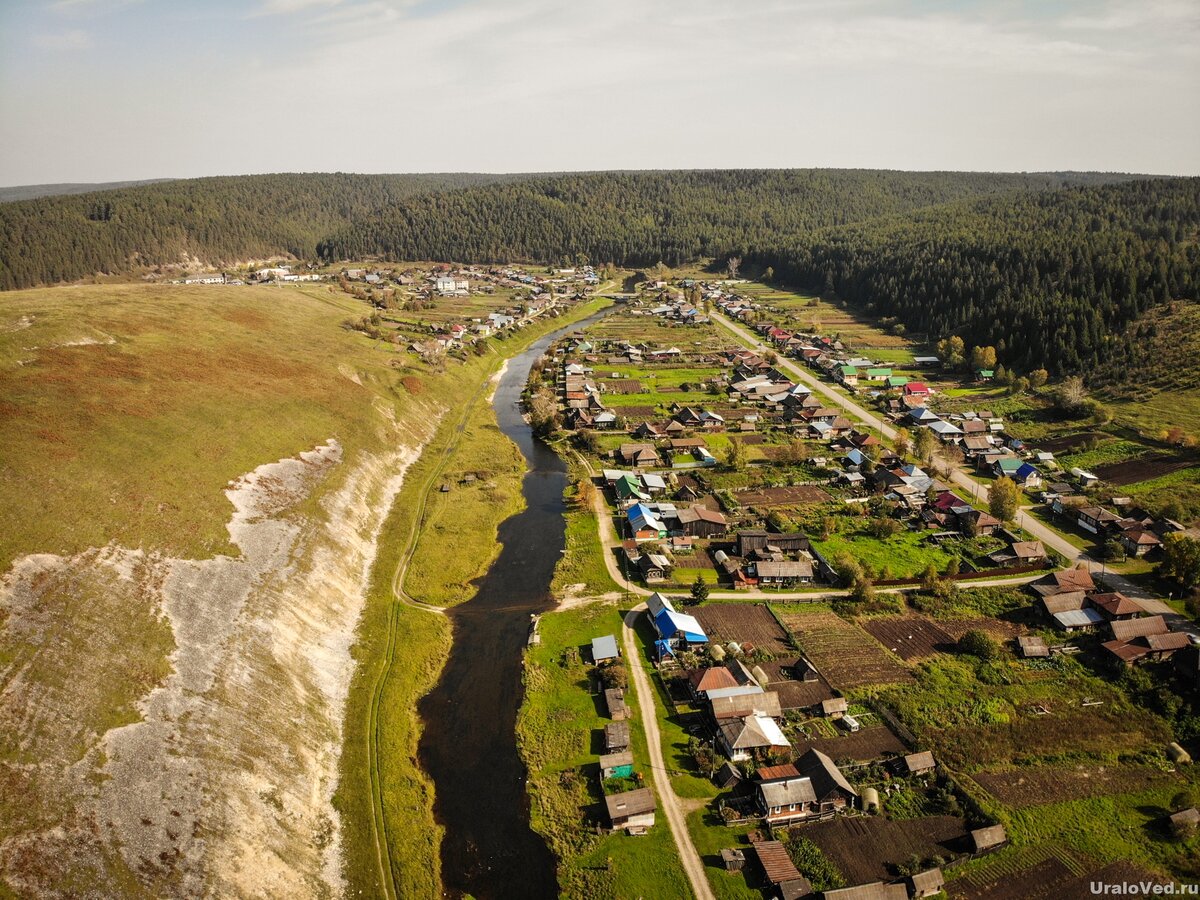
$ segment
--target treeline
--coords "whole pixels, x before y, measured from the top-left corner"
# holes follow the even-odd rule
[[[279,254],[330,261],[371,258],[476,262],[607,263],[636,267],[739,256],[749,269],[772,269],[777,279],[838,297],[935,339],[957,334],[969,346],[995,346],[998,361],[1013,371],[1090,372],[1112,359],[1127,359],[1138,330],[1129,327],[1147,310],[1170,300],[1195,300],[1199,286],[1197,236],[1200,224],[1200,179],[1158,179],[1094,173],[910,173],[864,170],[720,170],[509,176],[449,175],[408,176],[284,175],[184,180],[117,190],[0,204],[0,288],[11,289],[177,262],[191,256],[213,265]]]
[[[194,179],[0,204],[0,290],[77,280],[98,273],[122,273],[192,258],[214,265],[276,254],[337,259],[371,256],[469,261],[574,261],[581,253],[595,260],[634,265],[691,260],[699,256],[777,248],[819,229],[987,193],[1059,187],[1064,184],[1123,177],[1088,174],[1017,175],[820,170],[600,173],[547,176],[299,174]]]
[[[379,256],[400,259],[555,262],[575,262],[580,257],[627,266],[676,265],[704,257],[777,252],[823,229],[992,193],[1050,189],[1078,181],[1117,176],[1059,174],[913,173],[864,170],[720,170],[696,171],[581,173],[538,177],[506,184],[415,197],[376,219],[358,221],[319,245],[320,256],[329,261]]]
[[[1044,367],[1052,373],[1076,372],[1088,375],[1106,360],[1132,355],[1128,343],[1139,338],[1128,326],[1147,310],[1173,299],[1196,300],[1200,289],[1200,179],[1171,179],[977,199],[829,230],[789,249],[756,251],[748,257],[792,283],[837,296],[870,313],[898,319],[910,330],[935,336],[960,335],[968,346],[995,346],[999,362],[1023,372]]]
[[[189,256],[211,265],[279,254],[315,259],[317,242],[356,219],[371,217],[422,192],[458,189],[513,176],[287,174],[180,180],[91,193],[46,197],[0,204],[0,289],[6,290],[80,279],[99,273],[125,273],[140,267],[176,263]]]

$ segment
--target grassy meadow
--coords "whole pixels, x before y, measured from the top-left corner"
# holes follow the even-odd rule
[[[344,320],[361,313],[361,304],[328,288],[112,285],[19,291],[3,295],[0,310],[0,571],[25,552],[52,552],[66,555],[110,543],[196,558],[234,552],[224,526],[232,511],[223,491],[230,481],[264,463],[293,455],[335,437],[349,455],[377,440],[375,417],[366,414],[377,400],[403,406],[404,395],[392,366],[400,351],[339,327]]]

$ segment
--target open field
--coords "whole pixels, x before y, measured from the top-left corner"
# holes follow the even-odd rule
[[[808,738],[798,737],[796,741],[796,750],[801,753],[810,748],[814,748],[828,755],[836,761],[850,760],[857,762],[872,761],[892,755],[907,752],[903,743],[884,725],[876,725],[862,728],[854,733],[839,731],[838,737]]]
[[[823,700],[832,698],[835,694],[826,680],[819,675],[813,681],[798,681],[782,670],[786,667],[790,668],[797,660],[795,655],[759,664],[769,679],[769,690],[776,692],[784,709],[806,708],[818,704]]]
[[[1168,885],[1172,881],[1129,862],[1118,862],[1094,868],[1090,862],[1053,843],[1022,847],[995,857],[986,857],[982,868],[950,883],[947,887],[948,895],[956,900],[1084,900],[1095,895],[1091,884],[1129,884]]]
[[[1024,900],[1035,897],[1060,898],[1086,871],[1089,865],[1076,854],[1052,841],[1038,845],[1008,848],[971,863],[966,874],[953,880],[946,888],[950,897],[974,900]]]
[[[844,343],[857,350],[869,348],[885,351],[885,356],[879,357],[884,361],[900,364],[912,362],[913,343],[907,338],[887,333],[871,320],[859,316],[849,307],[820,299],[813,295],[796,292],[758,282],[749,282],[737,286],[737,291],[766,306],[780,309],[790,317],[796,327],[825,334],[837,334]]]
[[[229,507],[222,491],[230,481],[260,465],[337,438],[347,453],[373,441],[378,424],[363,412],[378,394],[389,395],[398,379],[390,365],[399,352],[340,327],[343,320],[362,313],[362,304],[328,288],[115,285],[11,292],[0,303],[0,556],[3,570],[22,552],[75,553],[112,542],[193,557],[233,551],[225,526]]]
[[[936,816],[895,821],[879,817],[859,818],[837,818],[798,829],[802,835],[817,844],[845,876],[851,885],[879,880],[890,880],[896,877],[894,867],[914,855],[924,860],[937,856],[948,857],[964,849],[966,830],[962,818],[950,816]]]
[[[799,505],[825,503],[834,499],[823,488],[813,485],[792,486],[752,489],[737,491],[734,497],[742,507],[753,507],[765,510],[776,508],[794,507]]]
[[[834,560],[841,554],[848,554],[881,578],[911,578],[919,576],[930,563],[939,571],[944,571],[953,557],[929,540],[929,531],[905,529],[890,537],[880,538],[868,533],[864,520],[848,520],[845,530],[831,535],[826,541],[814,538],[813,543],[827,559]]]
[[[589,335],[600,339],[622,340],[664,348],[676,347],[685,353],[711,353],[733,348],[734,343],[724,330],[712,326],[670,325],[657,317],[617,314],[589,328]],[[625,371],[619,367],[613,371]]]
[[[1118,755],[1163,745],[1167,732],[1163,721],[1135,707],[1107,681],[1088,672],[1078,660],[1061,657],[1040,665],[1018,662],[1007,653],[982,668],[969,657],[940,654],[915,666],[916,685],[882,690],[881,696],[925,746],[948,764],[969,772],[1007,765],[1027,766],[1066,753],[1085,753],[1114,762]]]
[[[829,611],[821,609],[785,610],[781,608],[777,612],[797,643],[820,673],[838,690],[848,690],[871,685],[906,683],[912,679],[910,673],[874,639],[860,628]]]
[[[1175,786],[1176,790],[1187,782],[1175,776],[1159,771],[1126,764],[1113,765],[1081,763],[1075,766],[1024,767],[1005,771],[975,774],[972,779],[1006,806],[1017,809],[1044,804],[1116,794],[1137,793],[1154,788]]]
[[[1182,470],[1193,469],[1200,464],[1200,456],[1193,454],[1153,454],[1127,461],[1097,466],[1094,473],[1104,482],[1119,487],[1152,480]]]
[[[794,657],[796,652],[790,638],[777,621],[765,604],[746,605],[740,604],[712,604],[698,607],[691,610],[704,628],[711,641],[724,643],[735,641],[743,645],[749,642],[757,649],[775,656]]]
[[[4,878],[27,895],[63,883],[154,893],[218,885],[231,894],[343,885],[340,858],[356,859],[354,824],[370,825],[370,813],[341,831],[342,800],[333,801],[357,616],[369,605],[367,576],[377,536],[407,467],[430,436],[454,388],[418,369],[399,370],[397,350],[340,327],[360,306],[326,289],[120,285],[5,294],[0,364],[7,413],[0,418],[3,565],[36,550],[5,575],[6,610],[0,644],[3,672],[1,765],[6,783],[19,772],[19,790],[0,793]],[[224,799],[219,810],[181,779],[187,771]],[[376,887],[374,857],[353,875]],[[79,831],[87,820],[107,823],[98,831]],[[233,757],[252,761],[231,770],[225,763]]]
[[[905,661],[927,657],[939,652],[947,652],[953,648],[954,638],[933,621],[917,617],[888,617],[865,620],[861,623],[862,627],[888,649]]]
[[[474,596],[473,580],[484,574],[500,551],[495,537],[500,522],[522,509],[521,482],[526,466],[516,446],[499,431],[491,405],[479,401],[453,456],[438,481],[450,490],[433,490],[428,497],[419,538],[404,587],[408,595],[432,606],[453,606]]]

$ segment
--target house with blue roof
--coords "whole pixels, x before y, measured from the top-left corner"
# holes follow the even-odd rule
[[[668,530],[662,519],[644,503],[635,503],[628,509],[626,514],[631,534],[635,540],[640,541],[658,540],[666,538],[668,534]]]
[[[677,612],[669,599],[655,592],[647,601],[647,612],[658,636],[655,645],[659,658],[706,644],[708,640],[703,628],[695,617]]]
[[[1039,470],[1030,463],[1015,457],[1001,457],[994,462],[993,473],[996,477],[1008,477],[1021,487],[1036,489],[1041,486],[1042,480]]]

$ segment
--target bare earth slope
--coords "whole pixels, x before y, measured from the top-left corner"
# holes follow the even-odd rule
[[[66,431],[55,441],[68,461],[77,453],[99,454],[87,463],[95,483],[78,482],[76,522],[59,512],[73,495],[51,479],[41,487],[34,462],[13,457],[0,461],[0,480],[10,524],[55,515],[61,534],[49,533],[44,522],[8,539],[10,547],[33,543],[46,551],[17,553],[0,572],[0,893],[28,897],[200,896],[323,897],[343,894],[341,824],[333,805],[355,634],[379,530],[408,470],[445,411],[440,398],[407,396],[393,386],[399,376],[373,346],[341,331],[339,304],[295,294],[202,296],[200,308],[263,318],[256,343],[277,316],[328,329],[328,347],[283,345],[271,352],[293,376],[275,383],[256,356],[249,373],[237,371],[246,355],[218,350],[243,334],[219,317],[212,333],[190,331],[189,295],[136,294],[134,306],[152,300],[183,323],[153,325],[155,361],[183,344],[195,352],[209,343],[230,378],[259,400],[251,423],[211,383],[219,374],[206,371],[203,393],[168,383],[182,373],[176,366],[156,367],[139,345],[146,317],[126,330],[111,304],[104,315],[114,351],[141,367],[139,378],[99,381],[95,370],[70,365],[33,374],[61,386],[89,411],[83,432]],[[167,443],[159,431],[169,433],[173,460],[196,459],[192,472],[146,489],[179,506],[221,507],[208,496],[221,470],[205,450],[216,438],[239,460],[259,446],[296,446],[294,454],[255,466],[223,487],[228,542],[214,555],[183,553],[177,548],[213,543],[172,536],[169,528],[121,521],[145,502],[104,488],[129,465],[115,449],[141,440]],[[26,402],[33,355],[52,361],[35,323],[60,314],[58,296],[39,295],[16,305],[35,325],[22,331],[20,352],[3,359],[10,402]],[[271,420],[262,414],[296,390],[311,400],[337,395],[321,412]],[[138,540],[80,548],[79,535],[103,527]],[[0,443],[35,453],[17,421],[0,419]],[[128,415],[130,396],[158,396],[151,415]],[[112,436],[109,464],[95,441],[99,432]],[[292,357],[304,357],[304,383],[296,382]],[[191,424],[186,433],[163,425],[178,418]]]

